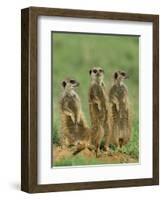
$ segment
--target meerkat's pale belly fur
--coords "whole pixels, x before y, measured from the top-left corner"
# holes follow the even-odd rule
[[[103,88],[97,84],[95,84],[91,86],[90,90],[89,101],[90,113],[92,126],[95,127],[99,125],[99,124],[103,125],[105,122],[107,118],[107,114],[108,110],[106,103],[107,103],[104,88]],[[98,98],[96,104],[94,101],[97,96]]]
[[[111,135],[110,143],[114,144],[118,146],[123,146],[121,145],[127,144],[130,139],[131,133],[131,118],[129,105],[128,98],[128,93],[127,89],[125,85],[118,85],[120,86],[114,85],[111,89],[109,94],[110,108],[111,121],[112,137]]]
[[[90,86],[89,95],[89,104],[90,116],[92,128],[92,143],[99,146],[102,139],[104,135],[108,135],[109,134],[108,113],[107,99],[105,89],[103,85],[99,85],[95,83]],[[105,143],[107,139],[108,138],[105,138]]]
[[[63,97],[60,103],[61,103],[61,129],[62,135],[65,141],[64,142],[66,141],[66,143],[71,144],[75,144],[80,141],[89,141],[90,134],[89,133],[89,129],[85,120],[83,114],[81,110],[80,100],[77,94],[73,95],[67,95]],[[66,104],[66,108],[70,109],[72,112],[74,116],[75,122],[72,120],[71,116],[67,115],[64,111],[65,107]]]

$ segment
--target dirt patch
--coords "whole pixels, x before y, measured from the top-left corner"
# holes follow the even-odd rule
[[[53,147],[53,161],[58,162],[65,159],[74,159],[81,156],[83,158],[87,161],[89,161],[81,164],[89,164],[89,162],[90,160],[95,159],[94,164],[100,164],[98,163],[109,164],[127,163],[136,163],[139,161],[131,156],[124,153],[118,152],[110,152],[112,153],[105,152],[101,152],[101,155],[97,158],[96,159],[95,152],[88,149],[87,148],[83,150],[75,155],[73,155],[74,150],[73,146],[72,148],[62,148],[59,146],[55,147],[54,145]],[[76,164],[79,165],[80,165],[80,163]],[[60,164],[63,165],[65,164]]]

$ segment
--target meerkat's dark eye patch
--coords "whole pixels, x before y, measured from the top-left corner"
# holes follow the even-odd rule
[[[70,80],[71,85],[72,84],[75,84],[77,82],[74,80]]]
[[[65,80],[64,82],[63,80],[62,85],[65,89],[66,84]]]
[[[92,70],[89,70],[89,74],[93,73],[92,72]]]
[[[100,74],[101,73],[104,73],[104,70],[103,69],[99,69]]]
[[[118,75],[118,73],[116,71],[114,74],[114,78],[117,79]]]
[[[125,72],[121,72],[122,77],[123,76],[126,76],[126,73]]]
[[[95,70],[94,68],[93,73],[95,73],[96,75],[97,71],[96,68]]]

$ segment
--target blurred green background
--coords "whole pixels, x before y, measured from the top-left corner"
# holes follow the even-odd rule
[[[132,138],[129,144],[126,145],[123,149],[124,152],[138,159],[139,149],[139,117],[139,71],[139,37],[137,36],[106,35],[98,34],[63,33],[54,32],[52,34],[52,66],[53,102],[52,110],[53,120],[53,124],[52,129],[53,133],[53,143],[59,143],[60,118],[59,107],[59,99],[61,95],[62,90],[61,83],[66,77],[71,77],[76,79],[80,82],[80,86],[78,90],[79,95],[81,99],[82,107],[86,118],[89,125],[90,123],[88,105],[88,91],[90,79],[89,74],[89,69],[95,66],[99,66],[103,68],[105,72],[105,83],[107,87],[110,87],[112,83],[112,75],[114,71],[118,70],[122,70],[126,71],[129,75],[129,79],[125,81],[126,85],[128,86],[130,102],[131,102],[133,123],[132,130]]]

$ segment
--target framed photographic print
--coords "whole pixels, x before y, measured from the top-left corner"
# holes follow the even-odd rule
[[[21,190],[31,193],[59,191],[121,187],[159,185],[159,15],[124,13],[48,8],[30,7],[21,10],[21,47],[22,51],[21,58],[22,63],[21,72],[21,93],[22,103],[21,108],[22,112],[21,133]]]

